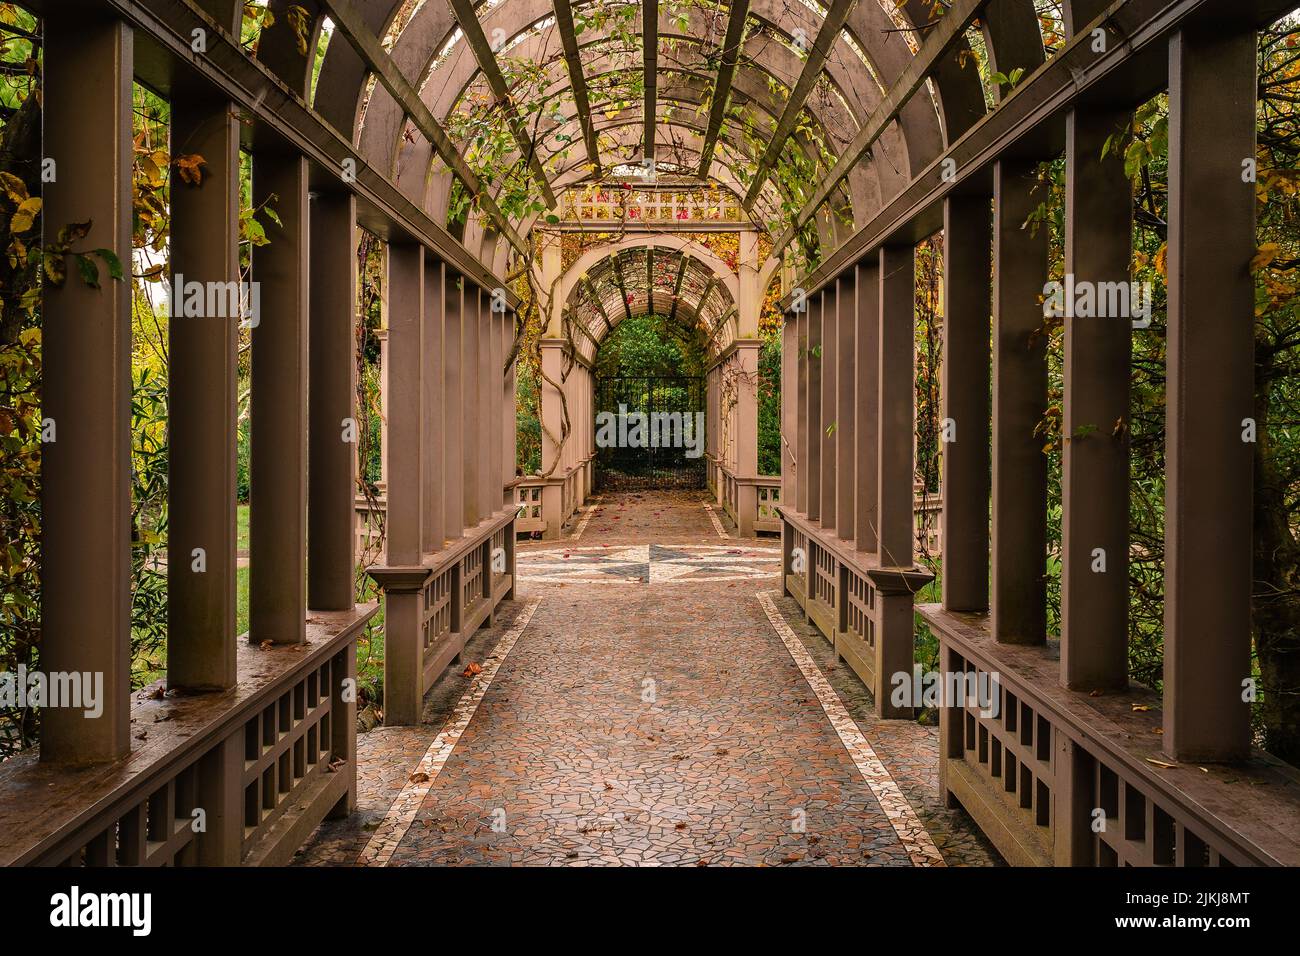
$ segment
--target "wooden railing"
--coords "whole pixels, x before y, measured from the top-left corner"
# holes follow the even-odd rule
[[[561,203],[561,226],[605,226],[616,225],[634,227],[643,223],[662,227],[669,224],[679,227],[725,227],[733,229],[749,221],[737,197],[728,190],[717,188],[623,184],[610,183],[591,186],[568,192]]]
[[[402,612],[413,617],[420,637],[417,660],[410,662],[410,672],[417,682],[413,694],[419,701],[451,662],[457,661],[465,645],[476,630],[491,623],[498,604],[513,597],[515,574],[515,510],[509,507],[487,519],[441,551],[426,555],[419,567],[396,567],[379,564],[368,570],[384,591],[392,614],[393,598],[411,599],[411,606]]]
[[[0,865],[114,866],[283,864],[328,813],[350,813],[356,790],[356,638],[378,608],[372,603],[348,612],[315,612],[303,646],[239,646],[239,683],[223,695],[167,695],[162,680],[135,693],[130,712],[137,744],[124,762],[84,768],[50,767],[29,753],[5,762],[0,780]]]
[[[785,506],[775,508],[782,521],[784,591],[800,605],[809,621],[830,641],[838,656],[849,665],[873,694],[877,714],[887,717],[911,716],[912,707],[895,703],[890,694],[892,675],[900,672],[911,675],[915,633],[911,621],[913,595],[933,577],[919,568],[905,571],[882,567],[874,554],[856,551],[851,542],[844,542]]]
[[[579,464],[547,477],[526,476],[516,479],[514,487],[514,501],[520,513],[515,529],[519,533],[541,532],[544,539],[557,539],[592,492],[594,479],[595,461],[594,456]]]

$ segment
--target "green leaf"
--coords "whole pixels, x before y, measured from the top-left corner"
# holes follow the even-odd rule
[[[80,275],[84,283],[92,288],[100,288],[98,267],[90,257],[80,254],[76,254],[76,259]]]
[[[117,280],[124,280],[124,273],[122,264],[119,258],[112,250],[103,248],[93,250],[94,254],[99,256],[104,262],[108,266],[110,277]]]

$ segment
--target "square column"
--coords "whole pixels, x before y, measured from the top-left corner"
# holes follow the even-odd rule
[[[424,417],[427,411],[424,375],[425,251],[421,245],[389,244],[387,293],[390,355],[388,395],[392,403],[384,410],[389,421],[387,540],[386,564],[390,567],[416,567],[421,565],[424,509],[421,501],[424,464]],[[424,596],[419,585],[425,577],[417,571],[401,586],[385,585],[384,713],[386,725],[418,724],[422,708],[423,676]]]
[[[1186,31],[1175,34],[1170,43],[1168,311],[1165,566],[1164,746],[1177,760],[1218,761],[1246,757],[1251,739],[1249,706],[1243,699],[1244,681],[1249,677],[1251,642],[1253,444],[1245,430],[1254,413],[1254,284],[1249,268],[1256,244],[1254,184],[1243,180],[1242,162],[1255,156],[1256,37],[1253,32]]]
[[[1039,201],[1035,163],[1003,160],[994,165],[994,317],[992,443],[992,526],[991,617],[993,634],[999,642],[1032,645],[1046,642],[1047,462],[1037,430],[1048,405],[1047,337],[1040,332],[1044,319],[1039,301],[1048,270],[1048,231],[1045,224],[1036,231],[1022,227]]]
[[[913,563],[913,509],[915,373],[914,312],[914,249],[910,246],[886,246],[879,251],[879,309],[877,429],[878,465],[878,556],[880,566],[910,568]]]
[[[260,288],[260,314],[252,317],[252,405],[250,455],[250,528],[249,643],[301,644],[306,636],[306,591],[307,415],[309,243],[308,168],[304,157],[264,155],[253,158],[253,205],[271,202],[280,221],[267,226],[269,243],[253,251],[253,278]]]
[[[464,323],[463,278],[444,266],[443,275],[443,335],[441,397],[443,412],[444,443],[443,492],[443,531],[445,538],[454,540],[461,536],[464,525],[464,472],[460,465],[466,436],[462,412],[464,401],[462,385],[467,378],[462,362],[462,331]]]
[[[818,437],[821,446],[820,463],[820,519],[822,527],[834,533],[836,526],[836,495],[837,475],[836,471],[837,417],[836,373],[837,350],[837,300],[835,283],[831,283],[819,296],[819,310],[821,322],[821,354],[818,361],[820,369],[820,393],[821,416]]]
[[[229,102],[182,85],[172,97],[172,138],[206,159],[200,185],[174,181],[171,188],[170,262],[172,273],[168,330],[168,445],[167,686],[195,691],[227,689],[236,682],[237,548],[236,455],[239,315],[225,295],[219,315],[207,315],[207,289],[237,288],[241,280],[238,249],[239,171],[239,126]],[[180,283],[203,297],[187,308]]]
[[[989,514],[990,480],[989,408],[991,311],[990,210],[988,197],[948,197],[944,207],[944,317],[942,331],[942,419],[940,431],[942,454],[942,584],[944,608],[954,611],[983,611],[989,607]]]
[[[308,491],[308,523],[307,604],[314,610],[342,610],[355,604],[355,495],[358,464],[356,392],[357,231],[355,197],[350,194],[321,194],[311,201],[310,280]]]
[[[854,299],[855,328],[854,337],[854,458],[854,508],[853,537],[856,551],[874,553],[878,550],[879,508],[879,416],[878,410],[880,373],[879,343],[880,339],[880,287],[879,256],[874,254],[855,266]]]
[[[40,759],[48,763],[83,764],[116,760],[130,752],[131,472],[131,283],[109,279],[101,265],[101,288],[93,289],[71,274],[61,288],[44,285],[42,311],[42,416],[55,424],[55,440],[43,444],[41,464],[42,537],[41,554],[42,668],[46,671],[103,674],[103,713],[94,719],[76,707],[49,707],[42,710]],[[128,270],[131,250],[132,32],[125,24],[81,16],[46,19],[44,62],[46,116],[76,117],[79,121],[46,124],[45,151],[57,163],[58,179],[44,189],[45,226],[90,220],[85,248],[112,248]]]
[[[834,433],[837,473],[835,486],[836,502],[836,535],[843,540],[850,541],[854,538],[856,471],[856,414],[855,397],[857,352],[855,347],[857,298],[856,269],[850,268],[836,282],[836,328],[837,342],[835,351],[836,369],[836,427]]]
[[[1062,681],[1068,688],[1085,691],[1121,689],[1127,685],[1128,601],[1129,382],[1131,358],[1131,321],[1102,290],[1120,282],[1127,286],[1130,276],[1132,213],[1131,189],[1120,155],[1101,156],[1106,141],[1130,120],[1126,112],[1074,110],[1067,116],[1065,242],[1065,358],[1063,402],[1061,644]],[[1091,309],[1084,298],[1090,288],[1095,291]]]
[[[447,466],[444,445],[444,434],[447,418],[442,394],[445,358],[444,331],[446,265],[426,255],[425,267],[424,328],[424,370],[426,409],[423,426],[425,449],[423,468],[423,505],[422,552],[429,553],[442,550],[447,536],[445,521],[444,492],[444,472]]]

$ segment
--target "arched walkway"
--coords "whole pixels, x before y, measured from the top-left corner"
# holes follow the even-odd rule
[[[1283,497],[1263,478],[1276,455],[1266,363],[1295,343],[1267,323],[1293,324],[1294,232],[1291,205],[1260,223],[1270,188],[1293,195],[1294,136],[1261,141],[1260,32],[1287,11],[1284,0],[732,0],[714,5],[584,0],[23,0],[0,17],[3,155],[3,367],[16,383],[0,412],[6,472],[0,775],[0,865],[478,864],[1300,865],[1300,777],[1258,744],[1269,734],[1296,743],[1296,626],[1266,621],[1259,598],[1294,592],[1296,479]],[[705,356],[706,493],[595,496],[593,356],[618,323],[651,314],[698,341]],[[13,673],[32,664],[61,689],[96,688],[96,700],[13,701]],[[1294,24],[1273,53],[1275,102],[1295,101]],[[535,428],[540,466],[524,475],[519,428]],[[157,102],[159,117],[143,132],[136,98]],[[759,427],[780,462],[760,470]]]

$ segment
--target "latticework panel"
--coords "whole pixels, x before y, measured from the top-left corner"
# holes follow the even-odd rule
[[[244,724],[244,768],[242,778],[244,797],[244,843],[246,851],[257,838],[259,829],[269,825],[285,811],[305,784],[330,763],[332,755],[331,694],[333,667],[342,665],[339,656],[311,670]]]

